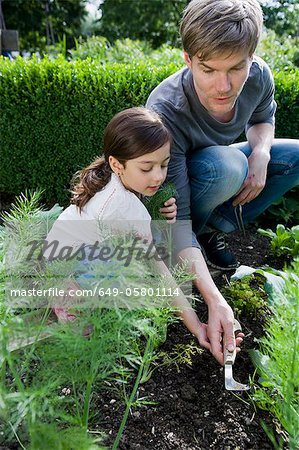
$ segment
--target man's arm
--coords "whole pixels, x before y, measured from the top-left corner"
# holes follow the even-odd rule
[[[249,120],[246,129],[246,136],[252,151],[248,159],[248,164],[249,168],[247,177],[236,196],[232,206],[241,205],[248,203],[258,196],[265,186],[267,173],[267,169],[270,158],[270,151],[274,137],[274,132],[276,105],[274,98],[274,81],[270,69],[264,61],[258,58],[258,66],[260,71],[260,75],[258,93],[260,92],[260,97],[259,102]]]
[[[239,204],[242,205],[248,203],[258,196],[265,186],[267,173],[267,169],[270,158],[270,151],[274,137],[274,126],[269,123],[259,123],[254,125],[253,125],[248,129],[246,134],[248,142],[252,150],[251,154],[248,158],[248,175],[233,202],[233,207]]]
[[[237,351],[239,351],[238,347],[242,342],[244,335],[240,332],[235,340],[233,329],[234,314],[232,310],[217,288],[210,274],[205,261],[200,250],[194,247],[183,249],[179,254],[179,258],[185,262],[189,271],[196,277],[193,283],[203,297],[208,307],[209,316],[207,330],[199,329],[197,333],[194,333],[198,339],[201,345],[211,351],[216,360],[222,365],[224,361],[223,353],[225,348],[232,352],[237,345]],[[207,344],[207,337],[209,342]]]
[[[188,269],[190,273],[195,274],[196,278],[193,282],[198,291],[201,293],[208,307],[209,316],[208,321],[208,326],[200,326],[195,333],[188,325],[189,330],[197,337],[201,346],[210,350],[219,363],[223,365],[223,341],[229,350],[234,350],[235,346],[235,340],[233,329],[233,325],[234,317],[231,309],[217,288],[210,274],[207,266],[201,252],[200,247],[192,231],[190,205],[190,188],[189,179],[186,161],[186,147],[188,144],[188,139],[183,136],[174,122],[169,120],[167,113],[159,111],[163,117],[166,125],[171,131],[173,138],[173,142],[171,150],[171,158],[168,170],[168,175],[167,179],[175,184],[178,195],[177,198],[177,218],[176,222],[173,226],[173,238],[175,246],[175,252],[181,260],[186,260]],[[236,341],[237,347],[241,343],[243,334],[239,336]]]

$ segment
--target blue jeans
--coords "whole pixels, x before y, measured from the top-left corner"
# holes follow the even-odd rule
[[[235,209],[232,205],[233,198],[242,185],[247,176],[248,170],[248,157],[252,150],[246,141],[228,146],[213,146],[201,149],[195,152],[187,161],[191,192],[191,210],[193,229],[196,234],[201,234],[215,229],[227,233],[234,231],[238,228],[238,223],[236,218]],[[244,224],[251,222],[271,205],[275,201],[292,188],[299,185],[299,140],[291,139],[275,139],[271,151],[271,157],[268,167],[266,185],[258,197],[243,206],[242,212]]]

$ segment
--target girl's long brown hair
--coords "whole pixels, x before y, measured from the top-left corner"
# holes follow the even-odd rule
[[[104,133],[103,156],[96,159],[88,166],[76,175],[73,181],[72,194],[71,202],[77,206],[80,211],[93,196],[99,191],[105,187],[110,180],[112,171],[109,162],[109,156],[112,156],[125,166],[126,161],[137,158],[158,149],[172,140],[168,130],[157,113],[151,110],[141,107],[134,107],[122,111],[114,116],[107,126]]]

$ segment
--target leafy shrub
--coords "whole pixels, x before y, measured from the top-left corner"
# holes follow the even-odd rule
[[[273,71],[277,71],[289,70],[293,68],[296,64],[294,63],[296,51],[298,47],[296,39],[287,38],[279,36],[272,30],[267,30],[263,35],[256,52],[259,56],[265,60]]]
[[[139,41],[133,41],[129,39],[117,40],[113,46],[109,43],[108,39],[102,36],[93,36],[84,41],[81,38],[76,44],[76,49],[70,50],[71,58],[74,60],[84,60],[88,58],[95,59],[104,64],[108,62],[114,62],[129,63],[133,60],[137,60],[141,57],[143,60],[152,50],[148,43]]]
[[[133,40],[128,38],[124,39],[118,39],[111,45],[105,36],[91,36],[87,40],[79,39],[76,43],[76,49],[70,50],[69,52],[73,60],[90,58],[100,60],[102,64],[113,62],[129,63],[136,62],[145,61],[149,64],[156,62],[165,66],[171,61],[179,64],[183,62],[182,52],[181,48],[176,48],[169,45],[165,44],[154,50],[148,41]],[[297,65],[298,53],[297,49],[298,45],[295,39],[284,39],[271,30],[267,30],[263,35],[257,50],[257,54],[265,60],[274,71],[289,70]]]
[[[116,40],[112,46],[106,38],[101,36],[94,36],[84,41],[78,41],[76,49],[69,52],[73,60],[81,59],[82,60],[89,58],[96,60],[102,64],[111,63],[123,63],[130,64],[143,62],[147,64],[153,65],[157,64],[162,65],[168,65],[170,62],[178,64],[183,64],[182,49],[174,48],[166,44],[155,50],[153,50],[149,43],[144,41],[132,40],[128,38]]]
[[[276,137],[282,137],[298,139],[299,133],[299,69],[289,72],[282,72],[274,73],[275,85],[275,98],[277,103],[276,124]]]
[[[276,228],[276,232],[274,232],[270,229],[264,230],[259,228],[258,231],[261,235],[271,238],[271,247],[274,254],[278,256],[284,255],[291,256],[295,258],[299,256],[299,225],[291,228],[286,228],[283,224],[278,224]]]
[[[143,63],[130,65],[110,64],[103,66],[93,61],[77,61],[70,63],[61,57],[52,61],[46,58],[41,61],[34,58],[26,62],[20,58],[12,63],[2,60],[0,68],[2,79],[0,88],[1,102],[0,110],[1,118],[0,128],[1,146],[0,191],[10,193],[19,193],[27,187],[34,189],[39,188],[44,189],[47,202],[64,204],[68,202],[70,181],[74,173],[86,165],[101,152],[103,129],[114,114],[122,109],[144,104],[151,90],[161,81],[178,68],[173,64],[162,67],[149,67]]]

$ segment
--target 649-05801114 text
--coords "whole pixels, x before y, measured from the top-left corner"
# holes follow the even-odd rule
[[[128,287],[121,290],[118,288],[101,288],[97,291],[99,296],[113,296],[124,295],[128,297],[143,297],[147,296],[151,297],[155,296],[156,297],[171,297],[179,295],[179,288],[172,288],[158,287],[154,288],[148,287],[136,287],[132,288]]]

